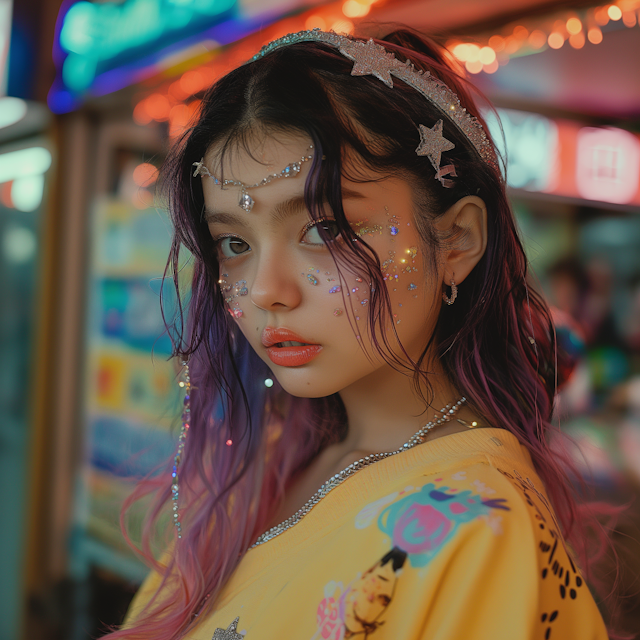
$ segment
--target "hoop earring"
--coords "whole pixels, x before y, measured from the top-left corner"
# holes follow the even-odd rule
[[[446,292],[443,292],[442,296],[444,301],[447,305],[452,305],[455,301],[457,297],[458,289],[453,278],[452,278],[450,282],[451,290],[451,296],[447,298]]]
[[[182,527],[179,514],[179,468],[183,456],[185,443],[188,431],[190,427],[190,400],[191,388],[189,368],[187,359],[182,361],[183,368],[178,385],[185,390],[185,394],[183,402],[183,411],[181,420],[182,424],[178,440],[178,445],[172,469],[172,482],[171,486],[173,519],[176,529],[178,538],[181,539],[182,535]]]

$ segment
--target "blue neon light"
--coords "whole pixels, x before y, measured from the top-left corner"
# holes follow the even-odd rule
[[[59,72],[49,95],[49,106],[55,112],[65,112],[77,107],[84,96],[102,94],[118,89],[139,79],[142,70],[151,66],[164,57],[182,49],[225,24],[233,34],[247,30],[244,21],[238,19],[238,0],[126,0],[118,3],[111,1],[96,3],[81,0],[76,2],[68,1],[62,7],[58,20],[54,54]],[[223,36],[220,42],[228,39]]]

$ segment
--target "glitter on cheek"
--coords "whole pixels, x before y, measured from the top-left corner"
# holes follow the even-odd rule
[[[353,289],[352,287],[352,293],[355,293],[360,290],[359,289],[358,287],[354,287]]]
[[[390,225],[390,233],[392,236],[396,236],[397,235],[399,231],[398,227],[392,225],[391,227]]]
[[[311,274],[308,274],[307,277],[308,281],[309,279],[310,284],[314,285],[314,286],[318,284],[318,281],[316,277]]]
[[[364,305],[368,304],[369,300],[365,298],[365,299],[361,301],[361,305],[366,306]]]
[[[415,283],[410,283],[408,286],[408,290],[411,291],[415,290],[417,289],[417,285],[413,284]]]
[[[337,317],[342,315],[343,314],[343,310],[339,308],[335,308],[337,309],[334,309],[333,315]]]
[[[363,279],[359,277],[357,277],[355,278],[356,282],[361,283],[363,282]]]
[[[338,284],[338,286],[334,286],[330,288],[329,292],[330,294],[337,293],[341,292],[341,288]]]

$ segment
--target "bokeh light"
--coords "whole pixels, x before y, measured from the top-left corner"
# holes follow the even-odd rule
[[[607,10],[608,17],[614,21],[619,21],[622,17],[622,11],[619,6],[614,5],[610,5]]]
[[[588,32],[588,37],[589,41],[593,44],[597,44],[601,43],[603,39],[603,35],[601,30],[597,27],[591,27]]]
[[[157,180],[158,174],[158,170],[154,165],[145,162],[136,167],[133,172],[133,178],[134,182],[137,186],[144,187],[150,186],[152,184]]]
[[[559,49],[563,46],[564,42],[564,38],[562,34],[554,30],[549,36],[547,41],[550,47],[554,49]]]

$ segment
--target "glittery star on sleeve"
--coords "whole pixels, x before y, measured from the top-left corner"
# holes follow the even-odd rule
[[[219,628],[216,629],[212,638],[212,640],[243,640],[245,636],[237,632],[237,626],[239,621],[239,617],[236,618],[229,626],[226,630]]]
[[[358,76],[373,75],[388,86],[393,88],[393,81],[390,74],[391,69],[398,65],[398,61],[392,53],[387,52],[383,46],[377,44],[371,39],[365,44],[358,41],[350,41],[346,42],[340,46],[340,52],[355,63],[351,72],[351,76]]]
[[[417,156],[428,156],[434,168],[438,171],[440,167],[441,159],[441,154],[454,148],[456,146],[451,142],[442,136],[443,127],[443,120],[438,120],[432,129],[420,124],[419,126],[421,141],[416,150]]]

